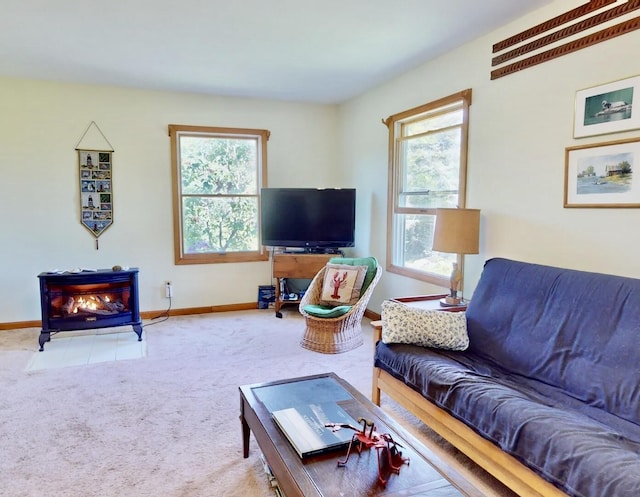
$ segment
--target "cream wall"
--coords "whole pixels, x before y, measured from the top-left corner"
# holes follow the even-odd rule
[[[636,209],[564,209],[563,204],[565,147],[640,136],[640,130],[617,134],[578,139],[573,138],[574,97],[577,90],[640,74],[640,32],[631,33],[494,81],[490,80],[491,47],[495,43],[583,3],[562,0],[410,72],[343,105],[340,110],[340,157],[358,185],[358,194],[372,199],[370,205],[359,205],[358,251],[375,255],[384,263],[386,259],[387,130],[380,120],[396,113],[467,88],[473,89],[473,101],[470,111],[470,133],[468,167],[468,207],[481,209],[481,254],[465,257],[465,296],[471,296],[486,259],[500,257],[584,270],[640,277],[640,257],[635,247],[640,246],[640,211]],[[382,300],[394,296],[421,294],[442,290],[395,274],[385,273],[370,302],[370,308],[379,311]]]
[[[166,309],[163,282],[170,279],[174,286],[173,308],[184,308],[253,302],[257,301],[257,286],[271,283],[270,262],[257,263],[174,266],[169,139],[167,129],[169,123],[269,129],[269,184],[276,186],[349,186],[338,172],[336,149],[337,108],[333,106],[266,101],[9,79],[0,79],[0,194],[2,283],[0,287],[0,323],[36,320],[40,318],[37,274],[43,271],[81,267],[96,268],[111,267],[116,264],[140,268],[140,307],[143,312]],[[114,223],[99,239],[99,250],[95,250],[93,236],[79,223],[78,174],[76,144],[91,121],[95,121],[115,150],[113,161]]]

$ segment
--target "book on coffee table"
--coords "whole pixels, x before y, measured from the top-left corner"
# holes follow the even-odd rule
[[[273,417],[276,423],[285,435],[301,458],[319,454],[347,446],[356,432],[348,428],[341,428],[335,431],[325,426],[326,423],[348,424],[357,428],[359,424],[341,407],[335,403],[320,403],[318,404],[305,404],[279,410],[273,412]]]

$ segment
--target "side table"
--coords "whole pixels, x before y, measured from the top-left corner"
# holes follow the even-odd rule
[[[426,295],[407,297],[401,297],[391,299],[394,301],[403,303],[408,306],[426,310],[432,310],[452,312],[456,312],[465,311],[467,307],[467,300],[464,304],[454,305],[450,305],[444,306],[440,304],[440,299],[447,297],[449,294],[436,294],[434,295]]]

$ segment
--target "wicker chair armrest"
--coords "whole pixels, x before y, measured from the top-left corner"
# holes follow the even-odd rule
[[[305,305],[314,304],[318,304],[320,300],[321,296],[324,278],[326,267],[323,267],[314,277],[302,298],[299,305],[301,310]]]

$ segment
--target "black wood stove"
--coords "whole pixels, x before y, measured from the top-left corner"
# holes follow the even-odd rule
[[[138,341],[142,341],[142,323],[139,312],[138,287],[138,268],[130,268],[121,270],[104,269],[94,270],[84,270],[76,272],[52,273],[47,272],[39,274],[41,304],[42,328],[39,338],[40,351],[44,351],[44,344],[50,340],[51,332],[79,330],[131,325],[138,337]]]

